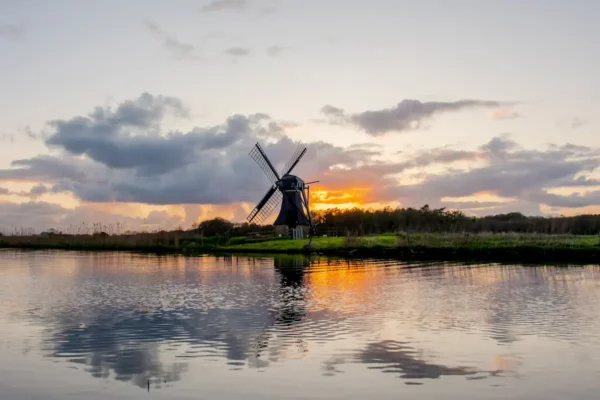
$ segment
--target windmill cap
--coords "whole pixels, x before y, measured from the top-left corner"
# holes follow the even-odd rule
[[[281,190],[294,190],[298,189],[302,190],[304,187],[304,181],[300,178],[297,176],[288,174],[282,177],[279,186]]]

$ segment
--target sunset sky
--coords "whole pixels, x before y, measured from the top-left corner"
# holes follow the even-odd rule
[[[0,232],[23,228],[73,227],[84,222],[121,223],[132,229],[188,228],[200,220],[218,216],[242,222],[270,185],[267,178],[247,153],[258,140],[280,169],[301,140],[309,150],[294,172],[308,181],[319,180],[313,191],[313,208],[398,205],[457,208],[474,215],[519,211],[529,215],[600,213],[600,138],[595,114],[600,105],[599,1],[516,1],[291,0],[143,0],[82,2],[73,0],[0,0]]]

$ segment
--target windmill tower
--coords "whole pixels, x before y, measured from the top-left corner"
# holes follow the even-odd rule
[[[265,195],[252,211],[247,218],[248,222],[262,223],[266,219],[280,206],[280,210],[274,224],[277,231],[292,229],[294,238],[302,238],[306,229],[312,240],[315,229],[315,225],[312,219],[309,206],[310,188],[309,184],[317,181],[305,183],[301,178],[290,173],[308,150],[303,144],[299,144],[296,150],[282,171],[278,173],[260,145],[256,143],[249,154],[261,168],[273,184]]]

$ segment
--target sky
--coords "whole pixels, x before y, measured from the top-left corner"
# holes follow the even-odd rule
[[[306,181],[320,181],[311,187],[312,209],[360,207],[448,207],[474,216],[518,211],[528,215],[571,215],[600,212],[600,139],[595,111],[600,104],[600,51],[597,1],[566,1],[352,0],[144,0],[88,2],[60,0],[0,1],[0,231],[59,229],[83,230],[95,223],[138,230],[189,228],[200,220],[218,216],[241,223],[268,189],[270,182],[248,153],[258,141],[280,170],[301,141],[308,151],[294,171]]]

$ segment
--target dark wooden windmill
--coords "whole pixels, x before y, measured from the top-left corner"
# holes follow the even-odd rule
[[[274,223],[275,226],[286,226],[292,229],[299,227],[308,227],[311,240],[316,229],[311,215],[309,206],[310,188],[309,184],[319,182],[317,181],[305,183],[301,178],[291,173],[307,150],[303,144],[299,144],[296,150],[282,171],[278,173],[260,145],[256,143],[249,154],[261,168],[273,184],[265,195],[252,211],[247,218],[248,222],[262,223],[269,217],[276,208],[280,206],[280,211]]]

